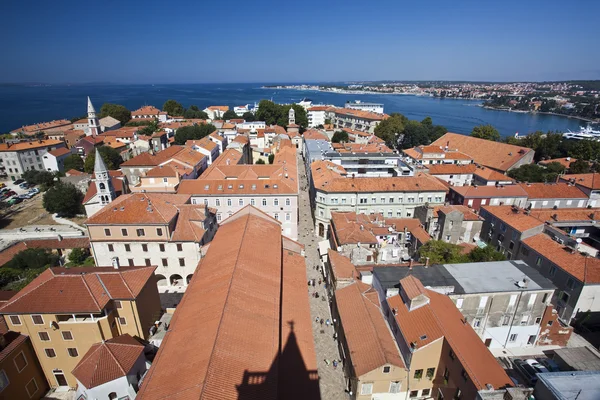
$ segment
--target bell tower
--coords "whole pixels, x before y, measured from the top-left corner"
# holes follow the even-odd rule
[[[87,107],[88,119],[88,128],[89,136],[97,136],[100,132],[100,126],[98,118],[97,118],[95,109],[91,101],[89,95],[87,99],[88,101]]]

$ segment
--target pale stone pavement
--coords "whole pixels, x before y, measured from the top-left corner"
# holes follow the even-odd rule
[[[318,252],[318,243],[320,239],[315,235],[307,185],[307,177],[302,156],[298,155],[298,166],[301,190],[299,196],[299,218],[298,241],[305,245],[307,274],[307,280],[315,279],[317,283],[315,288],[310,287],[309,296],[315,345],[320,382],[321,400],[346,400],[350,397],[345,392],[345,382],[342,365],[338,365],[337,369],[333,368],[332,361],[341,359],[338,349],[337,341],[333,339],[334,331],[333,327],[315,322],[316,317],[332,321],[327,295],[323,284],[318,285],[318,280],[323,279]],[[316,291],[319,293],[319,298],[313,298],[312,293]],[[326,364],[325,359],[329,360],[329,365]],[[313,268],[318,265],[318,269]]]

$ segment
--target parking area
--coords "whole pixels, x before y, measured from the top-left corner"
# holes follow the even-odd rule
[[[534,386],[537,379],[535,376],[536,373],[545,372],[555,372],[560,370],[552,359],[553,351],[549,350],[545,355],[541,356],[537,354],[529,356],[509,357],[497,357],[498,362],[500,363],[514,383],[520,386],[529,387]]]

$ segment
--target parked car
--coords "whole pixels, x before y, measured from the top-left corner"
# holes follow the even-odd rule
[[[0,193],[2,193],[8,191],[9,189],[8,187],[4,187],[0,189]]]
[[[6,184],[2,182],[0,184],[0,188],[5,188],[6,186]]]
[[[14,205],[22,202],[24,200],[17,197],[15,197],[11,199],[6,202],[10,205]]]
[[[515,369],[525,377],[529,384],[533,386],[538,381],[537,375],[538,371],[525,361],[520,359],[514,359],[513,362]]]
[[[536,360],[534,359],[528,359],[524,361],[536,370],[536,371],[540,373],[545,373],[550,371],[543,365]]]
[[[24,182],[24,180],[22,179],[18,179],[13,182],[14,185],[18,185]]]
[[[8,195],[9,196],[13,196],[17,194],[15,191],[11,190],[8,190],[10,191],[6,192]]]
[[[37,194],[41,191],[37,188],[34,188],[30,190],[29,193],[32,193]]]
[[[29,184],[30,183],[24,182],[20,184],[19,183],[19,187],[22,189],[27,189]]]
[[[558,365],[554,360],[546,358],[539,360],[541,364],[545,366],[550,372],[558,372],[560,371],[560,367]]]

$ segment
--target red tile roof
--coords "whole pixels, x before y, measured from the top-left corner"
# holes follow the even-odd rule
[[[502,186],[455,186],[450,188],[451,191],[454,191],[466,198],[499,198],[508,197],[512,198],[517,197],[527,198],[528,196],[526,192],[518,185],[506,185]]]
[[[302,137],[306,140],[323,140],[330,141],[328,137],[328,136],[321,132],[314,129],[307,129],[302,135]]]
[[[70,150],[64,147],[47,152],[50,154],[54,156],[54,157],[58,157],[69,154],[72,152]]]
[[[401,368],[406,368],[391,332],[382,313],[377,295],[371,287],[359,281],[336,291],[335,296],[340,318],[347,344],[350,352],[349,357],[356,375],[358,377],[386,365],[391,365]]]
[[[2,266],[11,260],[15,255],[24,250],[31,248],[40,248],[53,250],[58,249],[90,248],[89,237],[80,237],[78,238],[63,238],[62,240],[56,239],[33,239],[15,243],[8,247],[0,251],[0,266]]]
[[[504,182],[508,181],[515,182],[515,180],[506,175],[503,174],[490,168],[483,167],[478,165],[476,170],[474,171],[474,175],[486,181],[495,181]]]
[[[118,177],[111,174],[111,181],[116,195],[119,196],[123,193],[124,185],[123,180]],[[88,187],[82,203],[85,204],[95,197],[97,193],[97,189],[96,185],[93,181]],[[112,170],[108,172],[113,172]]]
[[[26,151],[32,149],[36,149],[44,147],[65,147],[65,143],[60,140],[55,140],[47,139],[45,140],[39,140],[23,141],[16,143],[0,143],[0,152],[5,152]]]
[[[500,171],[506,171],[512,167],[525,157],[535,151],[529,148],[481,139],[465,135],[453,133],[447,133],[431,144],[438,146],[447,146],[452,149],[456,149],[472,157],[476,163],[490,167]]]
[[[517,184],[527,193],[529,200],[536,199],[587,199],[588,197],[582,190],[575,186],[570,185],[564,182],[557,183],[521,183]]]
[[[566,158],[559,158],[543,160],[538,163],[541,165],[546,165],[555,162],[557,162],[566,168],[569,168],[570,164],[578,160],[577,159],[569,157],[564,157]]]
[[[17,355],[12,353],[27,341],[28,337],[17,332],[11,331],[2,333],[4,344],[0,352],[0,363],[2,363],[12,354],[13,357]]]
[[[153,106],[144,106],[130,113],[133,116],[157,115],[160,113],[160,110]]]
[[[585,283],[594,284],[600,283],[600,259],[583,255],[578,252],[571,253],[569,248],[555,241],[545,234],[541,233],[523,240],[522,243],[574,277],[580,281]]]
[[[360,119],[381,121],[390,117],[386,114],[382,114],[366,111],[361,110],[346,108],[335,108],[334,111],[336,115],[341,115],[353,117]]]
[[[336,250],[328,249],[328,258],[332,268],[336,280],[343,279],[354,279],[358,277],[357,271],[355,267],[348,258],[340,254]]]
[[[566,174],[561,176],[559,180],[567,182],[572,179],[578,185],[590,189],[600,189],[600,173],[589,173],[585,174]]]
[[[425,166],[429,169],[429,174],[434,175],[459,174],[473,174],[476,170],[476,165],[472,163],[470,164],[434,164]]]
[[[121,267],[117,270],[112,268],[86,267],[77,267],[73,268],[49,268],[42,273],[3,306],[0,310],[0,314],[23,314],[94,313],[101,312],[108,302],[114,299],[121,300],[135,300],[145,285],[150,284],[154,285],[154,271],[156,267]]]
[[[294,385],[303,373],[289,374],[290,362],[294,362],[295,368],[307,369],[316,379],[316,360],[306,286],[306,268],[303,257],[292,248],[302,249],[297,244],[281,237],[281,224],[254,207],[247,206],[226,220],[220,227],[175,313],[158,353],[138,395],[140,399],[239,399],[247,384],[247,374],[259,374],[257,384],[253,388],[253,398],[310,398],[304,393],[308,388]],[[290,386],[298,392],[282,397],[282,393],[289,393]],[[290,352],[294,353],[293,359],[289,359]]]
[[[414,342],[415,352],[432,342],[442,338],[448,343],[470,379],[478,390],[486,389],[486,384],[491,384],[495,389],[512,385],[511,380],[498,362],[485,346],[477,334],[468,323],[464,323],[464,317],[449,297],[428,289],[423,289],[430,302],[411,311],[400,295],[391,297],[386,300],[391,308],[396,310],[396,321],[408,348]]]
[[[478,221],[483,219],[471,210],[469,207],[462,205],[448,205],[446,206],[438,206],[434,207],[433,212],[434,212],[434,216],[438,216],[438,213],[448,214],[452,212],[457,211],[463,214],[465,221]]]
[[[313,170],[313,178],[315,189],[331,193],[339,192],[346,193],[358,193],[365,192],[369,193],[378,192],[421,192],[430,191],[447,192],[447,187],[430,175],[419,173],[414,176],[398,177],[370,177],[348,178],[337,177],[329,181],[319,180],[315,179],[315,162],[310,166]]]
[[[128,334],[126,334],[92,345],[75,367],[72,372],[75,377],[86,389],[90,389],[128,375],[130,373],[136,362],[144,353],[144,346],[139,342]]]

